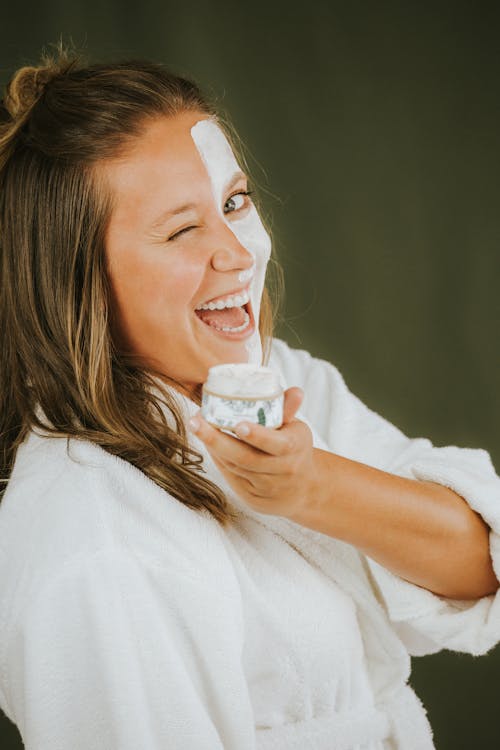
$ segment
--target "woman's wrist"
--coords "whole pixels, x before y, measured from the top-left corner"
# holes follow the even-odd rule
[[[377,469],[351,460],[334,453],[315,448],[313,448],[313,470],[305,495],[305,500],[291,520],[302,525],[361,548],[370,542],[371,534],[365,534],[366,523],[365,522],[366,512],[363,508],[364,503],[370,503],[370,494],[375,487],[363,470],[379,473]]]

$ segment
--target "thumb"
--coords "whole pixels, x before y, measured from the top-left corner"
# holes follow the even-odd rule
[[[298,387],[291,387],[286,390],[284,394],[283,423],[284,424],[291,422],[295,414],[302,403],[304,397],[304,393],[302,389]]]

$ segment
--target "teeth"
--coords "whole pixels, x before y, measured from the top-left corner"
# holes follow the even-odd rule
[[[205,303],[197,307],[196,310],[211,310],[235,307],[235,306],[240,307],[248,303],[250,298],[248,292],[246,291],[240,294],[228,297],[224,299],[213,302]]]

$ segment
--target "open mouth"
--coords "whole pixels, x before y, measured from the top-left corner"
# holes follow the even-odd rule
[[[228,306],[222,306],[223,303],[213,309],[202,309],[199,308],[195,310],[196,315],[202,323],[212,329],[215,333],[232,338],[243,338],[251,334],[255,328],[254,319],[251,302],[247,294],[242,299],[247,299],[240,304],[237,304],[242,298],[236,297],[236,302]]]

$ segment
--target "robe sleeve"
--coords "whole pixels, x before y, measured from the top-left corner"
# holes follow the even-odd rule
[[[253,715],[241,664],[242,620],[239,605],[227,591],[219,592],[195,576],[146,563],[120,550],[96,552],[90,558],[73,561],[39,592],[18,621],[10,647],[9,690],[17,715],[10,717],[17,723],[27,750],[140,750],[187,750],[222,750],[229,747],[255,750]]]
[[[273,343],[272,365],[280,368],[286,387],[297,385],[303,388],[305,395],[300,412],[319,437],[318,446],[348,458],[406,478],[432,481],[448,487],[464,498],[471,508],[481,516],[490,528],[490,552],[495,573],[500,581],[500,482],[487,451],[481,449],[461,448],[455,446],[435,447],[428,438],[408,438],[395,426],[371,410],[349,391],[338,369],[326,361],[314,358],[306,351],[290,349],[284,342],[278,340]],[[412,656],[426,655],[445,649],[478,655],[485,654],[500,641],[500,592],[474,600],[457,600],[439,596],[396,575],[366,555],[373,591],[384,607],[397,633]]]

